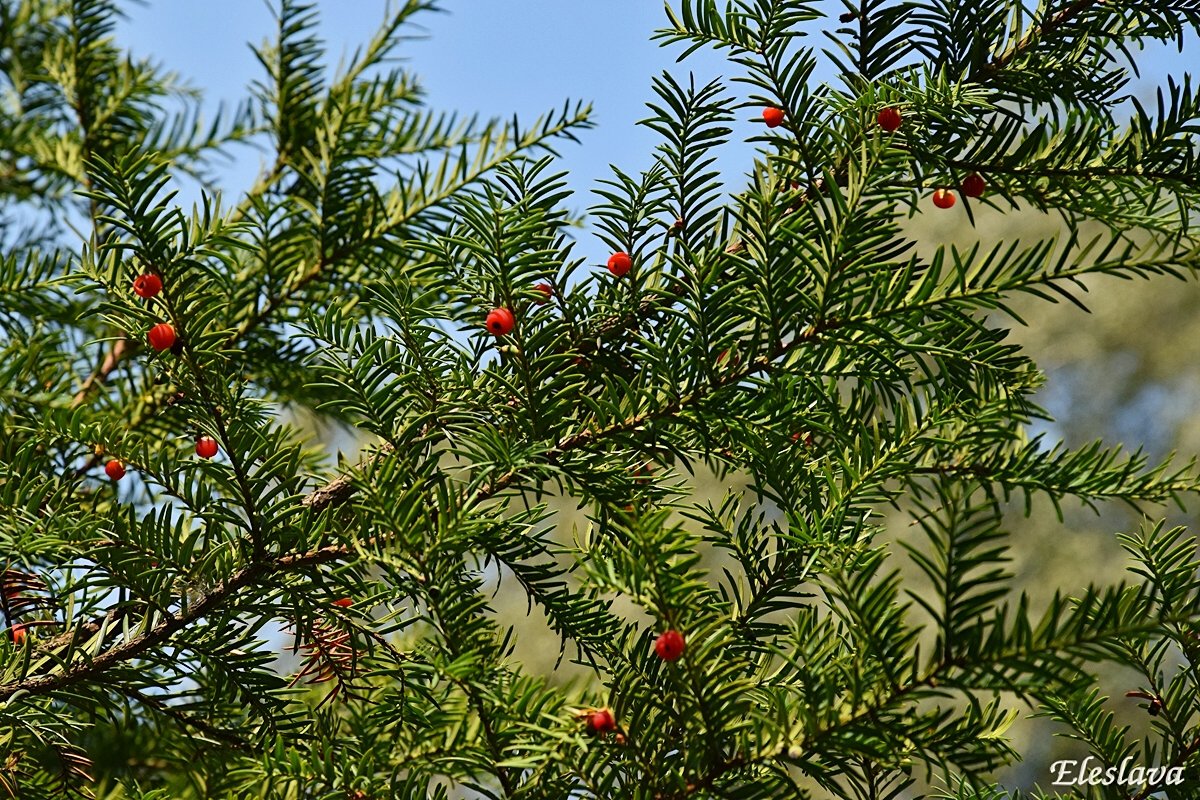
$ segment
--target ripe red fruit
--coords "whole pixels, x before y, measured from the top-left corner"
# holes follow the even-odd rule
[[[879,111],[877,118],[878,125],[886,132],[891,133],[897,130],[901,126],[902,118],[899,110],[893,107],[886,107]]]
[[[812,434],[806,431],[798,431],[793,433],[791,438],[795,442],[799,442],[803,441],[803,444],[808,447],[813,447],[814,441]]]
[[[154,297],[162,290],[163,285],[161,280],[157,275],[150,273],[139,275],[133,282],[133,291],[140,297],[147,299]]]
[[[515,318],[513,314],[509,309],[501,307],[492,310],[487,316],[485,324],[488,330],[497,337],[506,335],[513,330],[515,323]]]
[[[629,272],[632,266],[632,261],[629,255],[624,252],[619,252],[612,255],[607,262],[607,268],[615,277],[622,277]]]
[[[105,473],[112,481],[119,481],[127,473],[121,461],[113,459],[107,462],[105,466]]]
[[[343,608],[346,608],[351,606],[354,602],[349,598],[341,598],[334,601],[333,605]]]
[[[986,184],[983,178],[977,173],[972,173],[962,180],[961,191],[964,196],[971,198],[978,198],[982,196],[986,188]]]
[[[171,348],[176,343],[176,332],[172,325],[168,323],[158,323],[149,330],[148,337],[149,343],[153,349],[160,352]]]
[[[685,638],[678,630],[668,629],[657,638],[654,644],[654,649],[657,655],[665,661],[673,662],[682,656],[686,648]]]
[[[603,735],[616,730],[616,723],[615,718],[608,708],[593,710],[587,717],[586,729],[589,734],[596,735]]]
[[[18,623],[13,625],[10,630],[10,635],[14,644],[21,645],[27,637],[26,626]]]
[[[737,368],[740,364],[740,355],[727,349],[721,351],[718,355],[715,363],[717,367],[722,367],[727,366]]]
[[[213,458],[218,452],[218,445],[215,439],[209,436],[202,436],[197,441],[195,448],[195,452],[199,457],[207,459]]]
[[[781,109],[773,107],[763,109],[762,116],[768,128],[775,128],[782,124],[786,113]]]
[[[954,206],[956,202],[956,197],[952,191],[944,188],[939,188],[932,194],[932,200],[935,206],[941,209],[948,209]]]
[[[553,295],[553,287],[548,283],[543,282],[536,284],[534,288],[542,295],[533,301],[539,305],[543,305],[548,302]]]

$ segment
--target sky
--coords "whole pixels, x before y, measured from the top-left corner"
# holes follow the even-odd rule
[[[579,133],[580,145],[562,141],[559,151],[576,195],[569,207],[579,211],[594,200],[587,193],[596,181],[610,176],[610,163],[631,173],[649,166],[657,135],[636,123],[649,114],[644,103],[652,98],[651,79],[669,67],[677,76],[693,69],[699,82],[732,72],[722,57],[704,51],[690,57],[683,68],[674,63],[679,47],[663,48],[649,38],[667,19],[658,0],[449,0],[447,12],[420,14],[409,32],[429,37],[403,44],[399,52],[422,80],[431,109],[509,118],[516,113],[524,125],[569,100],[591,101],[596,128]],[[270,8],[260,0],[208,0],[204,2],[152,1],[127,7],[128,19],[118,28],[118,37],[138,55],[152,57],[205,91],[209,101],[232,103],[246,96],[246,87],[263,72],[248,44],[260,44],[275,32]],[[331,65],[370,37],[384,17],[386,0],[320,0],[321,28]],[[248,187],[266,154],[241,148],[238,164],[221,172],[228,190]],[[737,184],[750,165],[750,146],[734,146],[731,158],[723,158],[725,179]],[[746,109],[736,135],[744,137],[757,132]],[[180,198],[189,203],[197,195],[185,189]]]
[[[661,0],[442,0],[447,11],[417,15],[419,26],[408,31],[427,37],[405,43],[399,52],[422,80],[431,109],[509,118],[514,112],[526,124],[569,99],[593,102],[595,129],[580,133],[581,144],[561,143],[562,167],[570,173],[569,184],[577,193],[570,207],[580,211],[594,199],[587,194],[615,163],[628,173],[648,167],[657,135],[636,123],[649,114],[644,104],[653,97],[650,80],[666,68],[681,77],[694,70],[698,82],[733,75],[733,68],[718,54],[701,49],[682,65],[675,64],[680,46],[663,47],[649,39],[656,28],[667,24]],[[143,4],[126,3],[127,19],[117,34],[137,55],[154,57],[206,92],[209,101],[232,103],[246,96],[248,84],[263,75],[250,46],[275,35],[272,12],[264,0],[149,0]],[[389,0],[317,0],[331,66],[371,36],[385,16]],[[751,118],[757,109],[741,109],[733,142],[717,161],[728,186],[737,189],[750,166],[751,147],[737,142],[762,130]],[[1143,73],[1139,94],[1144,96],[1168,73],[1181,74],[1188,60],[1168,46],[1140,56]],[[242,147],[237,162],[222,169],[222,186],[231,191],[248,187],[267,154]],[[197,197],[195,187],[185,187],[180,198],[187,203]]]

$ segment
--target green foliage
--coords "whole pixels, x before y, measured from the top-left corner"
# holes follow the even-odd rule
[[[723,51],[738,72],[728,84],[661,74],[644,124],[662,138],[650,169],[598,179],[589,233],[580,235],[554,149],[590,126],[588,106],[568,102],[528,125],[430,111],[414,73],[392,66],[396,49],[430,1],[395,3],[375,36],[329,78],[314,5],[279,0],[274,41],[255,49],[264,74],[238,109],[203,122],[197,92],[112,42],[119,4],[102,0],[0,0],[0,473],[0,793],[19,798],[702,798],[1007,796],[996,771],[1022,758],[1009,730],[1028,709],[1101,764],[1180,767],[1189,785],[1133,788],[1122,797],[1193,797],[1200,763],[1199,594],[1195,537],[1152,517],[1200,491],[1195,468],[1098,443],[1074,449],[1029,432],[1048,416],[1033,399],[1045,378],[1004,328],[1018,296],[1079,304],[1091,277],[1189,278],[1197,267],[1197,97],[1189,75],[1169,76],[1151,105],[1125,98],[1138,47],[1195,36],[1200,14],[1190,3],[844,2],[845,11],[801,0],[685,0],[667,10],[664,45]],[[1138,532],[1119,536],[1131,564],[1127,583],[1060,587],[1045,604],[1016,588],[1008,511],[1031,513],[1037,499],[1099,507],[1114,499],[1150,516]],[[1054,212],[1061,235],[958,246],[922,240],[914,221],[932,187],[955,186],[971,171],[987,177],[988,195],[964,201],[968,223],[984,208]],[[228,201],[210,185],[210,158],[254,137],[270,142],[274,157],[248,192]],[[722,185],[718,163],[742,111],[784,108],[786,124],[750,138],[759,149],[742,188]],[[362,457],[331,459],[304,423],[312,418],[362,437]],[[1153,715],[1134,724],[1105,694],[1115,668]],[[593,247],[629,253],[634,268],[618,279],[575,251]],[[653,655],[656,635],[671,628],[686,635],[687,651],[674,662]],[[180,179],[199,177],[206,191],[190,213],[173,202]],[[145,332],[160,321],[174,326],[179,346],[156,353]],[[550,651],[553,675],[523,662],[518,638]],[[516,329],[499,338],[482,327],[488,311],[511,309]],[[144,302],[129,287],[145,271],[162,277],[163,294]],[[886,135],[874,121],[882,106],[902,109],[902,129]],[[218,441],[215,460],[193,454],[199,435]],[[499,600],[514,596],[528,619],[508,619]],[[110,458],[129,470],[119,483],[103,476]],[[884,525],[889,511],[912,517],[906,531]],[[732,484],[706,497],[710,477]]]

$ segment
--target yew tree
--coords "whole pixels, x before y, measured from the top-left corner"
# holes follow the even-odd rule
[[[1200,99],[1184,69],[1132,83],[1143,48],[1194,42],[1200,11],[1195,1],[671,0],[656,38],[678,62],[654,79],[646,126],[660,139],[647,167],[585,177],[595,192],[572,195],[557,160],[561,145],[588,146],[589,106],[569,102],[534,120],[490,120],[426,108],[418,78],[395,59],[430,0],[393,3],[377,34],[331,71],[313,4],[272,0],[277,27],[243,103],[205,119],[197,90],[116,41],[117,0],[0,0],[0,796],[39,798],[740,798],[1016,797],[1003,769],[1025,757],[1009,726],[1032,714],[1099,764],[1172,768],[1184,781],[1069,788],[1071,797],[1194,798],[1200,781],[1200,590],[1194,533],[1165,523],[1168,505],[1194,502],[1200,479],[1190,460],[1152,461],[1135,445],[1068,446],[1036,434],[1044,374],[1010,335],[1022,297],[1084,305],[1089,281],[1191,279],[1200,263]],[[1091,584],[1087,564],[1046,603],[1022,593],[1009,554],[1022,543],[1021,515],[1042,503],[1136,508],[1145,523],[1115,535],[1129,556],[1127,581]],[[247,192],[222,192],[215,159],[257,145],[270,154]],[[995,238],[980,222],[1006,214],[1054,218],[1058,234]],[[728,80],[690,76],[687,57],[701,49],[729,59]],[[336,458],[319,431],[354,431],[363,452]],[[556,651],[557,671],[525,664],[519,640]],[[930,235],[930,215],[959,220],[957,243]],[[750,153],[734,186],[719,167],[728,154]],[[522,598],[522,615],[496,613],[499,596]],[[203,199],[183,206],[176,191],[198,180]],[[1101,676],[1116,673],[1132,696],[1114,695]]]

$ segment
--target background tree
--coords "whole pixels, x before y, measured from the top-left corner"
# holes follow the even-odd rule
[[[15,797],[583,797],[1002,796],[995,770],[1020,758],[1007,731],[1031,707],[1107,765],[1178,766],[1190,779],[1163,796],[1194,796],[1198,752],[1195,538],[1149,517],[1116,538],[1132,566],[1128,583],[1065,582],[1060,593],[1015,594],[1003,513],[1010,503],[1119,501],[1150,515],[1200,489],[1194,470],[1095,445],[1053,446],[1028,434],[1043,376],[1006,330],[1021,296],[1077,302],[1089,278],[1190,275],[1200,257],[1193,231],[1198,105],[1187,75],[1172,78],[1149,110],[1124,94],[1134,47],[1194,34],[1200,11],[1183,4],[869,2],[841,8],[792,0],[740,0],[727,8],[688,0],[668,11],[664,44],[724,50],[742,75],[733,86],[662,74],[647,124],[663,138],[652,168],[603,180],[589,219],[612,257],[606,267],[580,257],[552,147],[589,125],[586,107],[569,105],[532,123],[463,121],[423,109],[414,77],[388,65],[407,22],[432,4],[407,3],[329,80],[312,7],[284,0],[252,99],[209,125],[198,120],[196,93],[112,44],[115,3],[0,0],[4,257],[0,271],[3,620],[9,635],[0,648],[0,786]],[[205,179],[214,152],[266,134],[275,159],[237,202],[178,209],[170,189],[184,175]],[[557,681],[514,658],[514,619],[491,610],[499,590],[539,610],[575,677]],[[911,212],[961,213],[966,217],[1032,208],[1056,217],[1063,232],[961,233],[962,243],[929,241]],[[765,120],[747,185],[727,198],[713,165],[736,114]],[[311,411],[372,437],[360,463],[333,463],[293,420]],[[1110,676],[1121,676],[1153,715],[1102,698]],[[1147,798],[1154,786],[1070,788],[1078,796]],[[731,488],[711,502],[694,494],[712,474]],[[840,78],[819,85],[811,75],[826,58]]]

